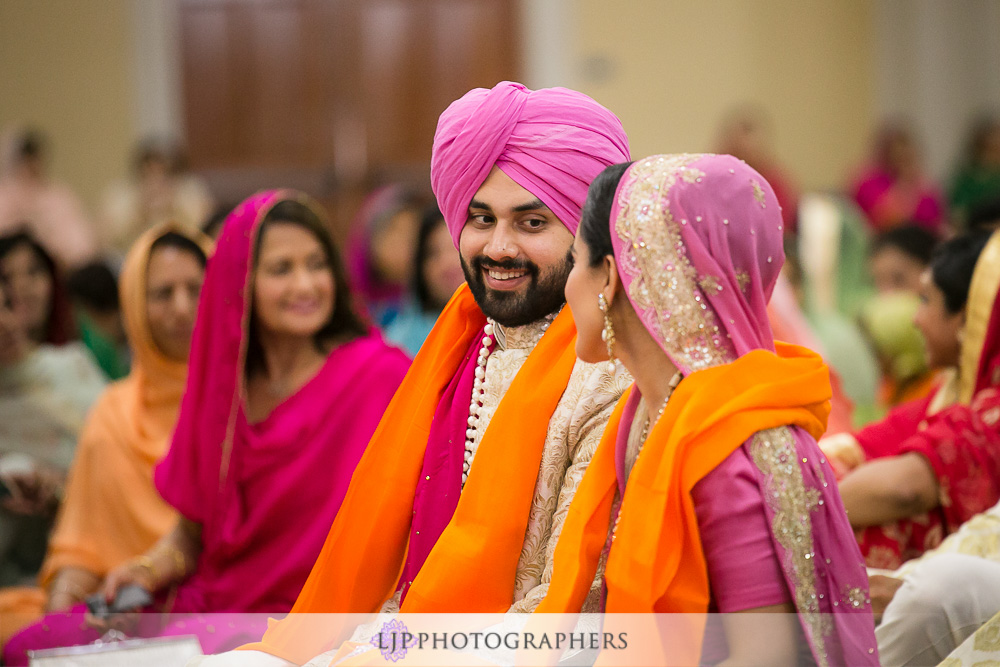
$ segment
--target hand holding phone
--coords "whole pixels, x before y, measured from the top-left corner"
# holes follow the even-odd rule
[[[106,619],[114,615],[137,611],[152,604],[153,598],[150,592],[138,584],[128,584],[119,589],[113,601],[109,604],[104,593],[99,592],[87,598],[86,603],[88,609],[92,615],[100,619]]]

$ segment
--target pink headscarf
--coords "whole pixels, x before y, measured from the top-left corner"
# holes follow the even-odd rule
[[[504,81],[489,89],[474,89],[450,105],[440,116],[434,140],[431,167],[432,187],[456,246],[467,218],[469,202],[495,165],[519,185],[538,197],[571,232],[575,233],[590,182],[608,165],[629,161],[628,141],[620,121],[614,114],[584,94],[563,87],[532,91],[521,84]]]
[[[628,297],[644,324],[678,368],[686,375],[693,371],[733,361],[737,357],[755,349],[775,350],[766,308],[784,260],[781,209],[768,182],[744,162],[728,155],[654,155],[631,165],[620,182],[612,210],[612,240],[620,274]]]
[[[754,350],[776,351],[766,309],[784,260],[781,211],[771,187],[753,168],[729,155],[658,155],[636,162],[623,174],[611,212],[611,236],[619,271],[627,296],[649,332],[685,376],[702,369],[729,363]],[[864,564],[835,485],[826,481],[834,478],[813,437],[799,426],[783,428],[786,438],[744,441],[736,458],[726,458],[728,471],[700,480],[727,489],[730,475],[741,462],[754,474],[761,496],[767,526],[787,587],[817,665],[878,665]],[[624,452],[639,400],[634,393],[621,417],[616,461],[621,485],[625,483]],[[711,534],[703,534],[705,553],[731,553],[731,543],[711,542]],[[733,503],[755,502],[747,492],[733,496]],[[738,528],[750,537],[758,529],[748,524]],[[621,512],[628,515],[627,494]],[[790,538],[790,525],[800,532]],[[803,505],[801,497],[814,498]]]
[[[177,590],[174,612],[205,611],[277,612],[290,610],[320,550],[347,490],[353,471],[410,364],[404,353],[385,344],[375,329],[333,348],[320,370],[300,389],[280,403],[261,421],[249,423],[245,414],[245,360],[248,349],[254,250],[263,221],[274,206],[284,200],[298,201],[318,212],[312,200],[290,189],[260,192],[238,205],[227,218],[205,276],[192,343],[187,384],[170,450],[154,471],[154,482],[162,497],[187,518],[202,525],[202,550],[195,572]]]

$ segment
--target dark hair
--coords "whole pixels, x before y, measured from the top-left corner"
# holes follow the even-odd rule
[[[159,249],[169,247],[188,252],[193,255],[203,269],[207,264],[207,257],[204,250],[193,240],[184,235],[174,231],[168,231],[156,239],[150,247],[150,256]]]
[[[1000,197],[995,197],[974,206],[969,210],[967,218],[967,226],[969,231],[973,231],[983,229],[992,229],[1000,224]]]
[[[218,207],[213,212],[201,225],[201,231],[210,238],[217,239],[220,233],[226,219],[235,207],[235,204],[226,204]]]
[[[785,261],[782,267],[782,272],[791,284],[796,290],[802,288],[803,280],[803,269],[798,241],[795,237],[789,236],[783,237],[783,246],[785,254]]]
[[[45,152],[46,144],[44,136],[36,130],[26,130],[18,137],[17,150],[17,156],[20,160],[41,158]]]
[[[943,294],[947,310],[953,314],[961,311],[966,305],[976,263],[991,234],[987,231],[975,231],[943,242],[934,254],[930,267],[933,281]]]
[[[881,233],[873,240],[871,251],[871,256],[887,248],[895,248],[924,266],[930,264],[938,240],[933,233],[922,227],[912,224],[906,224]]]
[[[41,261],[52,279],[52,297],[44,340],[40,341],[56,345],[63,345],[76,337],[76,330],[71,307],[61,275],[53,258],[40,242],[28,231],[20,231],[0,237],[0,261],[19,247],[28,246]]]
[[[443,216],[437,205],[431,205],[424,210],[418,232],[414,256],[412,286],[413,291],[422,310],[426,312],[434,312],[440,309],[443,304],[436,303],[432,295],[424,273],[424,264],[428,255],[430,245],[429,241],[432,234],[438,227],[445,224]]]
[[[326,254],[334,280],[334,308],[329,320],[315,335],[314,342],[318,351],[325,352],[327,344],[337,338],[353,338],[367,334],[367,328],[353,307],[351,291],[342,259],[324,222],[314,210],[302,202],[290,199],[280,201],[269,210],[259,228],[253,253],[253,265],[256,269],[260,249],[267,230],[274,224],[292,224],[304,228],[315,236]],[[265,366],[263,350],[255,330],[254,315],[251,309],[251,324],[247,350],[246,369],[247,375],[263,370]]]
[[[109,313],[118,311],[120,307],[118,287],[115,275],[105,263],[96,260],[74,270],[67,276],[67,290],[72,300],[88,308],[101,313]]]
[[[606,255],[614,255],[610,229],[610,217],[616,191],[623,175],[632,162],[628,162],[608,166],[590,184],[580,223],[579,234],[588,247],[591,267],[597,267]]]
[[[982,112],[970,123],[966,137],[963,159],[965,165],[978,166],[990,134],[1000,128],[1000,115],[994,112]]]

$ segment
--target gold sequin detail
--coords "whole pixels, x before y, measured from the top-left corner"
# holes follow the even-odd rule
[[[820,490],[806,487],[799,464],[793,435],[788,427],[779,427],[756,433],[752,440],[750,450],[754,463],[764,475],[764,498],[773,512],[772,532],[784,551],[782,566],[794,584],[795,605],[805,625],[809,630],[819,661],[819,667],[825,667],[829,664],[825,645],[826,639],[832,629],[830,620],[820,612],[816,588],[815,554],[811,520],[811,514],[818,506]]]
[[[974,642],[974,649],[978,651],[989,652],[995,652],[1000,651],[1000,614],[993,617],[988,623],[983,626],[975,633]]]
[[[629,298],[646,327],[683,370],[689,372],[730,362],[737,358],[731,344],[720,328],[715,313],[709,307],[696,270],[690,262],[680,232],[680,223],[674,219],[669,208],[669,193],[679,178],[689,183],[697,183],[704,173],[690,166],[705,156],[695,154],[650,157],[638,162],[628,171],[618,195],[619,212],[615,224],[615,232],[624,244],[619,267],[631,280],[628,289]]]
[[[755,179],[751,179],[750,183],[753,189],[753,193],[754,197],[760,205],[762,209],[766,209],[765,193],[760,183]]]
[[[688,183],[692,183],[699,182],[699,179],[704,176],[704,172],[697,169],[690,168],[680,169],[679,176]]]
[[[722,288],[717,278],[711,275],[706,275],[699,280],[699,285],[704,292],[715,293],[722,291]]]
[[[739,285],[741,291],[745,292],[751,281],[749,274],[745,271],[739,269],[736,273],[736,278]]]
[[[858,587],[847,588],[844,594],[842,600],[845,604],[855,608],[860,608],[870,603],[868,598],[864,590]]]

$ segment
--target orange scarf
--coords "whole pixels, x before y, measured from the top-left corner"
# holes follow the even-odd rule
[[[606,611],[610,613],[705,613],[709,605],[709,584],[691,492],[696,483],[754,434],[777,426],[798,425],[818,439],[825,429],[831,393],[828,370],[818,355],[804,348],[776,342],[778,354],[757,349],[733,362],[693,373],[680,384],[648,438],[628,480],[614,543],[609,555],[605,575],[608,589]],[[539,612],[579,613],[596,573],[598,561],[607,538],[616,489],[615,442],[628,394],[621,398],[572,504],[555,553],[554,575],[546,597],[538,607]],[[696,663],[702,645],[689,636],[664,641],[674,649],[688,644],[693,651],[690,662]],[[673,649],[671,659],[679,657]]]
[[[166,452],[177,418],[187,375],[187,363],[167,359],[155,344],[147,319],[147,271],[153,243],[167,232],[175,232],[198,243],[206,254],[211,255],[211,240],[172,222],[151,228],[138,239],[125,260],[119,283],[124,324],[133,352],[132,370],[127,377],[109,387],[90,411],[69,476],[66,494],[39,580],[46,586],[60,569],[68,567],[83,568],[101,577],[128,559],[143,553],[175,525],[178,513],[160,498],[152,482],[152,466]]]
[[[264,651],[300,664],[340,643],[352,629],[308,614],[375,612],[393,595],[405,560],[414,496],[433,417],[441,396],[486,320],[465,285],[450,300],[385,413],[359,465],[318,560],[288,618],[271,625],[261,642],[241,648]],[[408,590],[403,612],[504,612],[513,602],[514,582],[549,421],[568,383],[575,361],[575,328],[568,307],[556,318],[523,365],[484,434],[472,469],[453,517]]]

